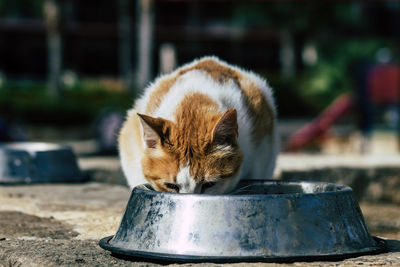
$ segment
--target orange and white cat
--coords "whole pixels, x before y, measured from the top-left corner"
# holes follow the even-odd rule
[[[140,184],[150,182],[155,190],[163,192],[220,194],[231,192],[241,179],[272,179],[278,148],[278,142],[276,124],[276,111],[271,89],[263,79],[253,73],[228,64],[215,57],[205,57],[181,67],[172,73],[160,77],[144,91],[143,95],[135,102],[134,108],[128,111],[127,116],[119,135],[119,150],[122,168],[130,186],[134,187]]]

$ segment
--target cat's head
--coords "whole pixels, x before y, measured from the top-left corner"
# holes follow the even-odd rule
[[[242,154],[237,141],[238,133],[237,114],[235,109],[229,109],[223,114],[207,114],[195,120],[187,118],[178,118],[176,123],[162,118],[155,118],[142,114],[138,114],[142,126],[143,140],[145,149],[142,161],[142,169],[145,177],[157,191],[181,193],[201,193],[220,194],[228,192],[236,186],[242,161]]]

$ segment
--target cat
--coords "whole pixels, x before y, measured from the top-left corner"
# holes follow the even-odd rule
[[[272,179],[279,146],[276,125],[276,111],[272,90],[262,78],[251,72],[229,64],[214,56],[207,56],[182,66],[172,73],[161,76],[146,88],[143,95],[136,100],[133,109],[129,110],[118,137],[119,152],[122,168],[131,188],[144,183],[150,183],[155,190],[162,192],[185,193],[225,194],[232,191],[242,179]]]

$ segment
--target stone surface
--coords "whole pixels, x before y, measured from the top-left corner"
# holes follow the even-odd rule
[[[396,155],[369,155],[365,156],[355,155],[345,155],[341,156],[337,155],[294,155],[286,154],[279,157],[277,166],[276,177],[280,179],[289,180],[300,180],[323,181],[349,185],[354,190],[356,198],[360,201],[381,201],[400,204],[400,168],[400,156]]]
[[[77,236],[79,234],[77,232],[73,231],[71,225],[64,224],[59,221],[55,220],[54,217],[45,218],[31,215],[17,211],[0,211],[0,237],[6,238],[26,238],[30,239],[41,238],[49,237],[53,239],[70,239]]]
[[[62,223],[73,225],[73,230],[79,233],[77,239],[95,239],[115,233],[129,197],[130,191],[127,187],[95,183],[69,185],[65,184],[51,185],[4,186],[0,188],[0,211],[18,211],[22,213],[40,217],[54,219]]]
[[[380,203],[361,202],[360,205],[366,222],[368,227],[372,234],[378,236],[382,236],[386,238],[400,240],[400,209],[397,204],[385,203],[386,204]]]
[[[118,158],[114,156],[90,157],[80,155],[79,166],[85,174],[93,182],[85,184],[72,184],[0,186],[0,266],[157,266],[157,263],[145,262],[133,262],[111,256],[109,252],[101,249],[97,244],[99,239],[115,234],[130,194],[130,189],[122,185],[126,184],[120,166]],[[389,239],[390,252],[372,256],[366,256],[334,262],[299,262],[288,264],[258,263],[246,263],[226,264],[230,266],[356,266],[360,265],[369,266],[389,265],[400,266],[400,234],[400,210],[398,205],[400,201],[400,157],[396,155],[378,156],[380,155],[362,156],[347,155],[343,156],[325,155],[284,154],[279,157],[275,178],[328,181],[350,185],[354,190],[359,201],[367,224],[372,234]],[[220,266],[221,264],[202,263],[204,264],[188,264],[184,266]]]
[[[368,154],[364,155],[358,154],[312,154],[292,153],[294,154],[285,153],[278,156],[277,167],[278,175],[280,171],[291,170],[300,170],[307,171],[311,169],[318,169],[338,167],[357,168],[371,168],[394,167],[400,167],[400,154]]]
[[[157,262],[129,261],[111,256],[109,252],[101,249],[97,244],[99,239],[106,236],[113,235],[117,229],[131,190],[122,186],[93,183],[69,185],[65,184],[53,185],[7,186],[0,186],[0,266],[154,266],[158,266]],[[288,264],[260,263],[247,263],[225,264],[229,266],[354,266],[362,265],[367,266],[389,265],[400,266],[400,241],[392,240],[388,242],[391,252],[378,255],[360,257],[334,262],[299,262]],[[360,203],[368,225],[372,226],[372,234],[393,239],[399,239],[400,210],[393,204],[380,204]],[[222,264],[201,263],[203,264],[186,264],[185,266],[218,266]]]

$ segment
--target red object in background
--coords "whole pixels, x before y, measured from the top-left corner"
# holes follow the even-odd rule
[[[353,99],[350,94],[344,94],[340,96],[315,119],[290,136],[286,144],[285,149],[287,151],[296,151],[306,146],[318,138],[324,135],[333,124],[348,111],[352,109],[354,105]],[[367,79],[369,99],[375,104],[381,104],[385,105],[398,104],[400,100],[400,66],[389,64],[382,64],[373,68],[369,73]]]
[[[389,64],[384,64],[376,66],[372,69],[368,76],[368,87],[370,98],[373,103],[380,104],[393,104],[397,103],[399,99],[400,81],[400,67],[395,65]]]
[[[345,114],[345,113],[353,108],[354,104],[351,94],[347,93],[342,95],[335,99],[333,103],[329,106],[315,119],[309,123],[304,126],[289,137],[285,147],[285,151],[296,151],[302,148],[317,138],[323,135],[333,124],[336,121]]]

